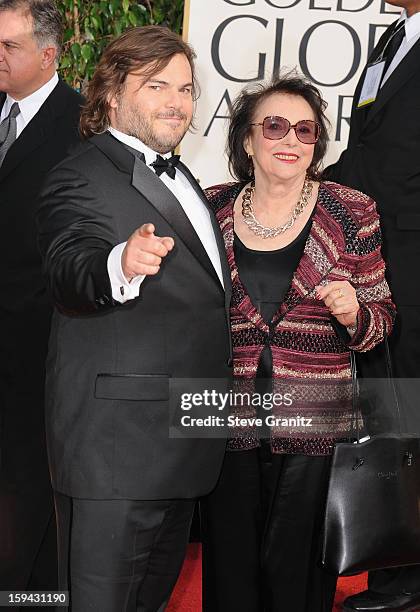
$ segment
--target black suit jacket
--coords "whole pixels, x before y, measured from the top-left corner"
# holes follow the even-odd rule
[[[387,263],[387,275],[396,305],[420,305],[420,284],[413,281],[412,270],[420,265],[420,39],[383,85],[375,102],[369,107],[357,109],[365,73],[365,69],[357,86],[354,97],[348,146],[337,163],[325,170],[327,178],[358,189],[368,194],[376,200],[381,219],[383,234],[383,253]],[[395,26],[393,23],[382,36],[369,59],[370,62],[379,56]]]
[[[418,322],[418,308],[405,308],[420,305],[420,286],[416,274],[420,264],[420,39],[397,67],[382,87],[376,100],[371,107],[356,109],[366,72],[365,68],[357,86],[354,97],[348,146],[337,163],[325,170],[327,177],[365,192],[376,200],[383,233],[383,253],[387,267],[386,274],[397,309],[397,319],[394,331],[390,338],[394,375],[401,378],[417,377],[419,364]],[[392,571],[376,572],[369,574],[369,586],[372,591],[395,594],[405,590],[417,593],[420,589],[419,566]],[[378,401],[363,407],[367,412],[364,416],[368,431],[372,434],[399,430],[392,395],[378,393]],[[402,428],[412,433],[420,430],[418,411],[418,385],[409,386],[406,382],[398,388],[404,400],[402,404],[404,416]],[[360,356],[359,369],[365,377],[387,377],[385,354],[381,346]],[[373,51],[369,61],[377,59],[394,29],[395,23],[386,30]]]
[[[170,386],[176,379],[225,378],[230,375],[230,352],[228,310],[230,296],[229,275],[223,243],[214,217],[213,222],[224,273],[226,293],[198,237],[178,201],[160,180],[141,160],[107,133],[92,138],[81,146],[75,155],[64,162],[50,175],[39,214],[40,242],[51,289],[57,308],[54,318],[47,369],[47,431],[54,488],[74,497],[152,499],[193,497],[207,493],[216,483],[226,444],[223,439],[175,439],[169,437]],[[163,262],[159,273],[143,280],[138,298],[121,305],[113,301],[107,270],[108,255],[115,245],[126,240],[134,230],[146,222],[153,222],[157,235],[174,237],[175,247]],[[207,203],[198,185],[182,164],[180,168]],[[186,381],[180,386],[187,390],[191,386]]]
[[[2,436],[2,476],[8,478],[8,470],[12,480],[25,474],[9,453],[14,457],[21,453],[20,459],[31,469],[33,458],[27,453],[34,445],[33,434],[42,429],[44,374],[44,367],[52,307],[48,298],[36,236],[35,215],[41,185],[51,168],[63,159],[71,147],[79,141],[77,125],[81,97],[61,80],[38,112],[9,150],[0,169],[0,205],[2,224],[2,237],[0,241],[0,271],[2,298],[0,303],[1,369],[1,388],[4,392],[1,415],[4,426],[12,425],[17,428],[16,436],[6,435]],[[0,94],[0,106],[4,104],[5,94]]]
[[[1,218],[0,265],[1,291],[0,312],[0,511],[2,518],[0,533],[0,547],[3,553],[0,565],[0,573],[9,588],[15,587],[25,588],[33,559],[37,552],[53,508],[44,434],[44,399],[45,365],[52,307],[48,298],[36,237],[35,214],[41,185],[49,171],[66,156],[70,148],[79,141],[77,126],[81,97],[61,80],[9,150],[0,169],[0,208]],[[0,93],[0,109],[6,97],[4,93]]]

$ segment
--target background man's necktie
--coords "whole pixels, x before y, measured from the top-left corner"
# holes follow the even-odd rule
[[[400,46],[405,35],[405,20],[399,23],[391,37],[384,51],[385,64],[384,68],[383,75],[385,75],[391,62]]]
[[[10,147],[16,139],[17,128],[16,119],[20,112],[19,106],[16,101],[12,106],[9,115],[4,119],[0,125],[0,167],[3,162],[7,152]]]

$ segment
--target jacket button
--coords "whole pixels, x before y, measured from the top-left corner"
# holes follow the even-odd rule
[[[356,146],[361,149],[364,148],[365,145],[363,144],[365,143],[359,142]]]

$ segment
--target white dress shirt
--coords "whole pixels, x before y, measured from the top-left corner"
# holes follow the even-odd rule
[[[159,178],[170,190],[180,203],[198,236],[223,286],[223,277],[219,253],[210,217],[209,211],[184,174],[177,167],[175,179],[170,178],[165,171]],[[128,282],[123,273],[121,263],[121,258],[126,242],[114,246],[109,255],[107,264],[112,290],[112,295],[115,300],[123,303],[138,296],[141,283],[144,279],[145,275],[139,275]],[[110,127],[109,131],[114,137],[136,150],[144,154],[146,164],[153,173],[154,169],[150,165],[156,160],[157,154],[138,139]],[[169,153],[162,157],[170,157]]]
[[[18,102],[20,112],[16,119],[16,123],[17,133],[16,138],[18,138],[21,133],[35,115],[59,82],[59,78],[56,71],[52,78],[39,89],[25,98],[19,101],[15,100],[7,94],[0,115],[0,123],[8,116],[12,106],[16,102]]]
[[[405,19],[405,35],[400,46],[397,51],[390,64],[387,71],[384,76],[381,84],[381,88],[399,64],[408,53],[420,37],[420,12],[415,13],[410,17],[408,17],[405,9],[404,9],[397,23],[397,25]]]

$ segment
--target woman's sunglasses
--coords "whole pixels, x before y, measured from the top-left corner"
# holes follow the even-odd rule
[[[295,130],[295,134],[299,141],[305,144],[315,144],[318,140],[320,135],[321,127],[318,122],[310,120],[302,120],[293,125],[286,118],[278,116],[268,116],[260,123],[252,123],[253,126],[262,126],[263,130],[263,135],[266,139],[275,140],[284,138],[292,128]]]

